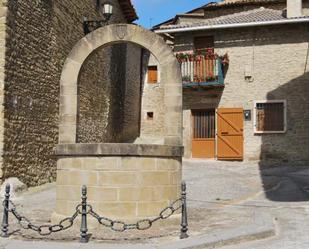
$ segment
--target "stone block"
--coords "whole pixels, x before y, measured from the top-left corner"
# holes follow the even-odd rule
[[[131,187],[129,188],[120,188],[119,191],[119,200],[122,201],[148,201],[157,201],[161,199],[162,195],[161,188],[159,187],[145,187],[143,188]]]
[[[181,159],[174,159],[158,158],[157,161],[157,170],[167,170],[165,171],[171,170],[176,171],[181,169]]]
[[[60,83],[61,86],[69,86],[76,87],[77,85],[79,72],[82,64],[68,58],[65,63],[63,67]]]
[[[88,190],[88,194],[87,196],[89,201],[117,201],[118,199],[118,189],[116,188],[95,187],[89,187]]]
[[[179,185],[179,187],[182,179],[182,171],[178,170],[179,171],[173,171],[169,172],[170,179],[170,183],[173,184]]]
[[[103,215],[106,216],[113,218],[114,217],[125,219],[128,217],[136,217],[136,212],[137,206],[136,202],[118,202],[120,203],[112,202],[102,202],[99,204],[99,208],[98,212]]]
[[[82,65],[86,59],[91,53],[94,49],[91,42],[88,41],[90,40],[86,38],[82,38],[84,39],[79,40],[71,51],[68,57],[68,59],[69,59]]]
[[[121,186],[126,185],[130,186],[134,185],[133,186],[137,184],[137,173],[135,172],[99,172],[98,175],[98,184],[101,185],[105,186],[104,185]]]
[[[71,175],[69,170],[64,170],[61,169],[57,170],[57,178],[56,180],[57,186],[62,185],[69,185],[69,180],[70,182]]]
[[[64,114],[60,116],[60,122],[61,124],[72,125],[76,125],[77,123],[77,115],[73,114],[74,115],[68,114]]]
[[[103,171],[115,171],[119,169],[119,164],[120,158],[116,157],[88,157],[83,160],[82,167],[84,170]]]
[[[130,157],[125,157],[121,159],[121,161],[120,170],[125,171],[143,171],[156,170],[156,159],[154,158],[148,158]]]
[[[78,89],[77,85],[61,85],[60,87],[60,91],[61,95],[76,95],[77,97],[77,87]]]
[[[94,171],[83,171],[75,170],[73,171],[69,171],[69,180],[68,184],[71,185],[75,185],[80,186],[85,185],[89,187],[90,186],[97,186],[98,184],[98,173]]]
[[[60,115],[77,115],[77,95],[61,95],[60,98]]]
[[[81,187],[79,186],[61,185],[57,185],[56,189],[56,193],[57,201],[58,203],[58,200],[78,201],[81,200]]]
[[[139,176],[140,185],[143,186],[155,186],[168,185],[169,183],[169,173],[166,171],[160,171],[155,172],[141,172]]]
[[[151,201],[153,202],[138,202],[137,207],[137,215],[140,217],[154,217],[159,215],[162,210],[168,206],[168,202],[166,201],[159,201],[155,202]]]

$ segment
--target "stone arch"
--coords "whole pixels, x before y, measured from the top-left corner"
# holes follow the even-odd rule
[[[119,42],[129,42],[137,44],[151,52],[158,61],[161,68],[161,83],[164,87],[164,109],[165,113],[164,124],[164,145],[182,145],[182,89],[180,67],[171,49],[161,37],[152,32],[135,25],[129,24],[114,24],[100,28],[81,39],[74,47],[70,53],[64,65],[61,77],[60,86],[60,111],[59,144],[72,144],[76,143],[77,120],[78,105],[77,101],[79,73],[84,62],[90,54],[100,47]]]

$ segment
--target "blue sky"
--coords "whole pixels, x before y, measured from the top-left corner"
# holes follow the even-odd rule
[[[206,4],[212,1],[210,0],[132,0],[132,4],[133,3],[139,17],[137,23],[144,27],[149,28],[157,24],[167,20],[173,17],[179,13],[183,13]],[[212,0],[213,2],[216,0]]]

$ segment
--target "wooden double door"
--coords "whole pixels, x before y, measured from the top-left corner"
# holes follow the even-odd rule
[[[243,108],[221,108],[216,110],[192,110],[193,124],[192,153],[192,158],[216,158],[219,160],[243,160]]]

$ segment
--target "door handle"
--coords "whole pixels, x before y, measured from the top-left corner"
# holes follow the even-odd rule
[[[228,132],[221,132],[222,135],[226,135],[230,133]]]

